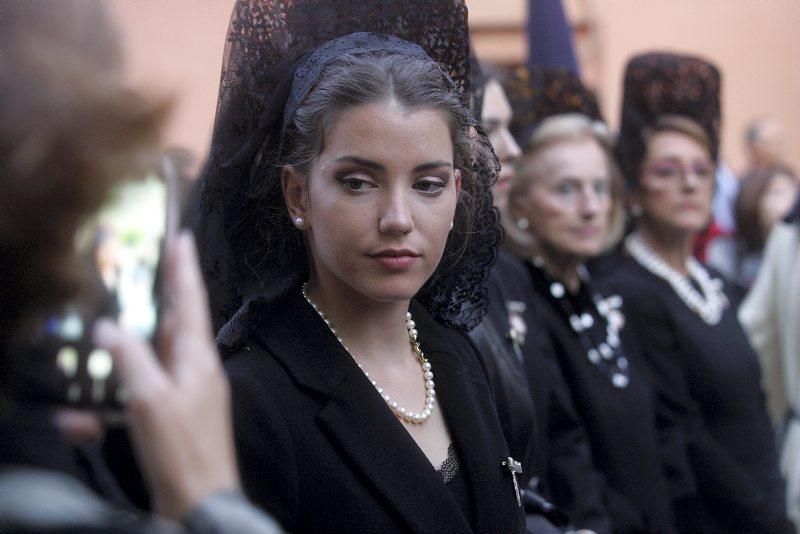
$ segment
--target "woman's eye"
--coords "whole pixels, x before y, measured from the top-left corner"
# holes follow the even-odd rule
[[[676,166],[664,165],[666,166],[658,166],[653,169],[653,173],[660,178],[671,179],[680,176],[682,173],[682,169]]]
[[[608,195],[610,192],[610,188],[608,183],[604,181],[595,183],[594,188],[596,195]]]
[[[374,186],[374,185],[371,181],[360,178],[352,177],[345,177],[340,180],[344,188],[351,191],[365,191],[370,188]]]
[[[559,194],[564,195],[568,195],[573,193],[577,190],[574,184],[569,182],[564,182],[566,183],[561,183],[557,185],[556,190]]]
[[[696,176],[706,179],[711,178],[715,173],[713,166],[700,164],[695,166],[693,170]]]
[[[422,192],[431,194],[440,192],[444,189],[445,185],[444,181],[438,180],[427,179],[415,182],[413,187],[417,190]]]

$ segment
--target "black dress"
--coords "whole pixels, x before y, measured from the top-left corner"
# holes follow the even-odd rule
[[[232,389],[235,438],[244,488],[253,501],[271,513],[290,532],[520,532],[525,521],[514,490],[512,475],[503,464],[509,455],[486,376],[471,343],[462,335],[435,322],[415,301],[411,308],[423,349],[433,368],[438,403],[450,432],[467,494],[465,498],[450,489],[347,352],[297,290],[275,305],[263,320],[249,349],[235,354],[225,362]]]
[[[494,393],[502,397],[498,403],[501,421],[508,420],[504,425],[530,432],[527,436],[517,433],[507,437],[513,448],[525,447],[525,479],[533,479],[532,487],[566,512],[571,526],[600,533],[610,532],[611,524],[603,500],[605,487],[602,477],[593,467],[587,436],[573,406],[568,388],[554,358],[553,349],[540,330],[536,299],[530,277],[522,263],[502,249],[488,279],[489,308],[481,324],[470,333],[484,360]]]
[[[785,514],[785,487],[779,472],[773,432],[766,412],[764,396],[760,387],[760,370],[758,361],[732,309],[726,308],[718,325],[708,325],[683,302],[666,281],[648,271],[631,258],[624,257],[606,282],[623,296],[631,328],[635,330],[646,345],[648,362],[663,385],[670,411],[684,434],[685,450],[692,468],[697,495],[694,500],[686,499],[677,509],[680,529],[687,532],[793,532]]]
[[[661,438],[656,429],[656,395],[640,355],[638,342],[627,328],[623,328],[613,351],[604,350],[595,364],[587,354],[592,345],[587,345],[589,338],[599,346],[599,340],[605,338],[609,321],[597,311],[598,292],[588,279],[584,279],[578,293],[574,295],[561,286],[558,293],[552,288],[554,281],[542,269],[529,262],[527,264],[541,311],[541,327],[552,345],[562,374],[565,379],[578,414],[588,435],[594,464],[606,479],[605,504],[611,517],[613,532],[674,532],[672,511],[662,470]],[[570,319],[574,314],[579,318],[587,314],[592,315],[591,324],[584,318],[583,335],[577,333]]]

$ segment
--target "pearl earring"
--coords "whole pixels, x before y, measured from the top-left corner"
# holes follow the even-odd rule
[[[454,227],[454,223],[455,222],[451,221],[449,226],[449,230],[452,230]]]
[[[518,219],[517,218],[516,224],[517,228],[524,231],[528,229],[530,225],[529,221],[526,217],[522,217]]]
[[[305,221],[303,217],[298,217],[294,219],[294,223],[297,228],[301,229],[305,226]]]

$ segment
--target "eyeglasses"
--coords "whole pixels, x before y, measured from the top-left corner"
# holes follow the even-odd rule
[[[672,182],[685,181],[690,173],[700,181],[705,182],[714,180],[716,167],[711,161],[702,161],[696,162],[687,167],[680,163],[671,161],[661,161],[645,166],[644,171],[646,175],[652,176],[661,181],[668,182]]]

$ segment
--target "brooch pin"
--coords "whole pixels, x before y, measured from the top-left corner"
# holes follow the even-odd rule
[[[502,465],[508,469],[511,474],[515,493],[517,501],[519,506],[521,506],[521,497],[518,483],[517,479],[517,475],[523,472],[521,463],[515,460],[511,457],[507,457],[506,460],[502,460]]]
[[[525,302],[512,300],[506,302],[506,307],[508,314],[509,331],[505,334],[512,343],[515,353],[520,360],[523,358],[521,348],[525,343],[527,332],[527,325],[522,315],[526,309]]]

